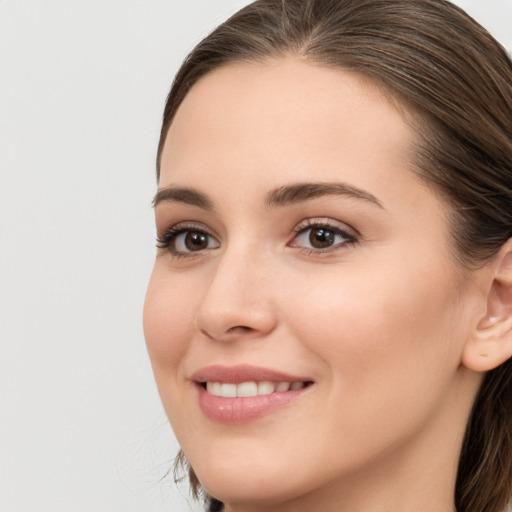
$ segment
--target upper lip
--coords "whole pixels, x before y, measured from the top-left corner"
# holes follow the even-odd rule
[[[247,365],[226,366],[224,365],[211,365],[200,369],[193,374],[191,380],[198,382],[218,382],[238,384],[245,382],[257,381],[258,382],[266,381],[275,382],[312,382],[311,378],[301,376],[293,375],[279,371],[262,367]]]

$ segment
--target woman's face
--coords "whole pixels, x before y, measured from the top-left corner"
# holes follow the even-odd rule
[[[231,503],[280,502],[314,495],[317,506],[322,495],[345,489],[344,498],[371,476],[374,487],[389,478],[408,478],[409,489],[418,471],[428,470],[453,476],[454,468],[443,459],[455,454],[476,387],[468,385],[467,372],[461,365],[461,352],[472,328],[478,301],[470,281],[465,279],[451,252],[447,224],[447,205],[412,172],[413,133],[400,111],[381,92],[358,75],[289,58],[257,64],[236,64],[208,74],[191,89],[172,123],[164,146],[155,212],[160,245],[146,298],[144,321],[148,349],[162,401],[181,446],[204,487],[215,496]]]

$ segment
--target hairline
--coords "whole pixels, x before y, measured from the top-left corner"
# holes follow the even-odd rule
[[[299,59],[312,66],[317,66],[322,68],[349,72],[360,79],[360,83],[372,89],[381,93],[388,102],[397,112],[418,138],[413,136],[413,141],[423,139],[419,126],[421,122],[429,126],[429,116],[426,111],[405,97],[382,79],[370,73],[328,61],[308,52],[290,48],[283,50],[277,50],[273,53],[259,56],[242,56],[222,62],[201,74],[191,85],[187,87],[185,93],[179,99],[174,109],[172,117],[167,121],[161,133],[158,149],[156,170],[158,183],[160,178],[161,160],[169,130],[183,102],[193,88],[204,78],[228,68],[240,66],[252,66],[281,61],[290,57]]]

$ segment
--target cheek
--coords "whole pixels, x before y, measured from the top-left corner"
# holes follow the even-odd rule
[[[153,272],[148,287],[144,304],[143,321],[146,344],[158,385],[160,387],[162,379],[171,375],[170,370],[178,366],[186,351],[190,339],[195,302],[193,295],[183,293],[179,286],[175,286],[156,266]]]
[[[449,284],[455,281],[446,277],[441,281],[431,274],[422,278],[408,279],[412,274],[400,277],[377,270],[358,274],[354,269],[340,273],[340,277],[324,279],[319,276],[311,276],[307,297],[301,297],[297,290],[288,296],[289,312],[293,317],[294,334],[317,357],[321,359],[332,391],[333,410],[336,411],[335,402],[341,398],[347,409],[360,410],[362,422],[353,424],[355,432],[374,417],[390,418],[390,429],[397,428],[392,421],[400,419],[405,409],[420,416],[442,399],[444,387],[448,387],[459,366],[461,345],[464,335],[454,331],[453,325],[462,325],[458,295]],[[398,414],[391,414],[395,408]]]

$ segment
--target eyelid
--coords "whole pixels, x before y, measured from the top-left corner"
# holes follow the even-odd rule
[[[307,218],[298,223],[293,230],[293,236],[287,245],[291,247],[305,251],[309,254],[319,255],[340,250],[345,247],[358,243],[360,238],[359,232],[354,228],[345,223],[328,218]],[[327,228],[336,235],[345,237],[345,241],[334,244],[325,248],[303,247],[297,244],[292,243],[309,230],[317,228]]]
[[[355,238],[359,239],[361,235],[357,229],[346,223],[327,217],[309,217],[302,220],[294,227],[293,232],[295,235],[304,230],[308,228],[321,227],[329,227],[338,231],[344,232]]]
[[[194,257],[217,247],[209,247],[202,250],[194,251],[180,251],[172,247],[172,244],[175,243],[177,237],[189,231],[194,232],[203,233],[212,239],[220,246],[220,243],[216,234],[214,234],[212,230],[200,222],[188,221],[184,221],[172,225],[157,236],[157,248],[165,251],[171,254],[171,256],[178,258],[181,257]]]
[[[292,236],[286,245],[315,255],[319,255],[337,251],[359,242],[360,236],[359,232],[351,226],[343,222],[331,218],[321,217],[315,218],[309,217],[300,221],[292,230]],[[207,252],[220,247],[220,243],[219,238],[216,233],[203,223],[195,221],[183,221],[172,225],[157,236],[157,245],[158,249],[165,251],[174,258],[191,257],[199,257]],[[295,243],[299,237],[314,228],[326,228],[336,236],[341,236],[343,240],[325,247],[306,247],[307,243],[303,244]],[[205,234],[210,239],[207,247],[196,250],[180,250],[176,248],[176,242],[177,238],[187,232],[196,232]],[[214,247],[209,245],[213,239]]]
[[[207,226],[200,222],[196,221],[178,221],[180,222],[167,223],[161,227],[157,227],[157,234],[158,238],[162,237],[171,231],[176,232],[179,230],[194,230],[202,231],[206,232],[210,234],[211,230]]]

